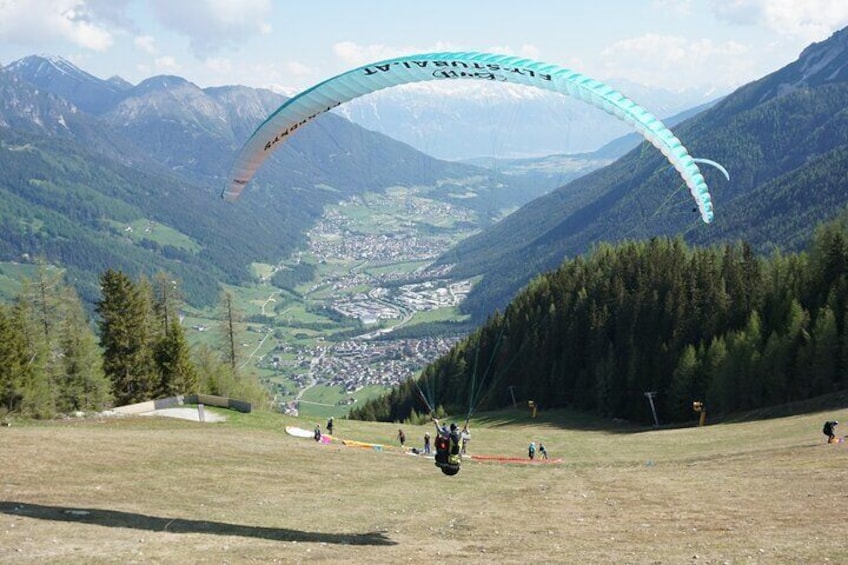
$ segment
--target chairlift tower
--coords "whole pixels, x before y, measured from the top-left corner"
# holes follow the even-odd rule
[[[659,427],[659,424],[654,402],[654,397],[658,394],[654,391],[649,392],[645,392],[644,394],[648,399],[651,409],[653,417],[654,423],[654,427]]]

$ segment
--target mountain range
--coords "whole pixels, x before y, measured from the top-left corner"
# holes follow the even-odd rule
[[[134,86],[119,78],[99,79],[62,59],[30,55],[0,70],[0,260],[15,261],[40,257],[66,267],[88,301],[97,297],[97,275],[108,267],[134,275],[163,269],[181,278],[188,300],[207,305],[216,299],[218,282],[237,283],[251,279],[250,262],[274,262],[296,250],[325,205],[364,191],[379,191],[391,186],[428,186],[432,198],[443,198],[475,210],[485,231],[463,242],[439,260],[453,265],[455,277],[484,275],[464,306],[479,319],[504,305],[531,277],[591,248],[593,243],[678,234],[696,245],[745,238],[760,252],[801,248],[819,222],[833,217],[846,204],[845,173],[848,168],[846,67],[848,63],[848,30],[806,49],[795,63],[681,117],[674,131],[694,156],[717,160],[731,172],[730,183],[713,169],[704,170],[716,207],[716,222],[706,226],[692,210],[692,200],[659,151],[629,136],[596,153],[566,157],[502,160],[443,161],[333,113],[325,114],[275,152],[235,206],[218,199],[230,163],[241,142],[286,98],[272,91],[236,86],[201,88],[178,76],[155,76]],[[497,223],[503,211],[520,206],[519,210]],[[539,174],[552,160],[554,172]]]
[[[515,178],[498,178],[490,170],[469,164],[437,160],[395,140],[353,124],[343,117],[327,113],[275,154],[235,206],[218,198],[236,150],[260,122],[286,99],[271,91],[237,86],[201,88],[178,76],[155,76],[134,86],[118,78],[99,79],[60,58],[29,56],[0,69],[0,220],[0,260],[17,261],[38,257],[66,266],[88,300],[97,295],[97,274],[110,267],[135,275],[162,269],[181,278],[188,300],[205,305],[216,299],[218,281],[237,283],[251,279],[248,267],[254,261],[276,262],[303,244],[305,232],[321,214],[324,206],[364,191],[379,191],[391,186],[426,186],[433,196],[476,210],[483,226],[539,194],[536,186]]]
[[[494,85],[475,81],[458,82],[432,82],[416,83],[379,91],[340,106],[336,111],[363,127],[386,134],[437,158],[451,160],[467,160],[489,157],[508,159],[538,158],[554,154],[571,154],[592,153],[613,140],[630,132],[629,126],[580,101],[557,93],[507,84]],[[622,80],[607,80],[607,84],[623,92],[667,122],[669,117],[713,101],[720,97],[713,93],[691,89],[677,92],[645,86]]]

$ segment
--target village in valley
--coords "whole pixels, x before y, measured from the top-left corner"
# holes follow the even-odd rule
[[[434,230],[429,222],[449,220],[448,224],[472,224],[471,212],[448,204],[404,195],[391,194],[381,197],[381,203],[365,203],[358,197],[327,209],[309,234],[308,247],[293,259],[321,265],[338,264],[344,267],[319,270],[322,274],[308,286],[303,298],[317,302],[340,319],[355,323],[359,329],[342,339],[331,337],[333,331],[306,341],[278,339],[271,351],[252,360],[261,369],[285,376],[285,382],[276,378],[268,381],[281,411],[297,415],[304,392],[315,386],[334,387],[343,398],[337,402],[344,405],[356,402],[352,395],[366,387],[390,387],[415,376],[425,366],[447,352],[462,336],[460,331],[449,335],[395,336],[399,329],[410,326],[428,313],[439,312],[435,319],[446,320],[445,316],[458,316],[457,308],[474,286],[471,280],[453,280],[449,278],[450,265],[432,265],[435,260],[467,233],[450,228]],[[351,207],[367,207],[372,214],[381,214],[379,207],[392,209],[392,219],[383,223],[384,231],[372,232],[358,228]],[[296,327],[296,319],[286,323]],[[267,336],[272,334],[272,328],[266,328]]]

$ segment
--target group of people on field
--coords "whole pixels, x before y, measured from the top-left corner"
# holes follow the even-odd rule
[[[548,454],[546,449],[543,443],[539,443],[537,449],[535,442],[531,441],[528,447],[528,456],[531,460],[535,459],[538,450],[539,457],[543,459],[548,459]]]
[[[441,467],[444,472],[446,468],[458,471],[462,455],[467,455],[467,447],[471,437],[467,420],[461,431],[455,422],[448,426],[440,424],[438,419],[432,418],[436,428],[435,453],[436,465]],[[822,430],[823,434],[827,436],[827,443],[841,443],[845,439],[836,437],[836,429],[839,423],[837,420],[829,420],[824,423]],[[543,459],[548,459],[548,454],[544,444],[540,442],[537,447],[535,442],[531,441],[528,447],[528,458],[533,461],[537,455]],[[431,434],[425,431],[423,449],[420,453],[426,455],[432,455]],[[397,438],[401,447],[405,447],[406,437],[404,429],[398,429]],[[326,423],[327,434],[332,436],[334,427],[334,418],[330,417]],[[320,425],[316,425],[314,432],[314,441],[322,441],[322,436]],[[415,448],[414,452],[419,453]]]
[[[436,426],[437,430],[435,435],[445,435],[449,440],[452,433],[457,433],[457,443],[459,446],[459,452],[462,456],[467,454],[467,448],[471,438],[467,421],[460,431],[456,423],[453,423],[448,426],[443,426],[437,423]],[[423,449],[419,451],[418,448],[412,448],[413,453],[420,453],[424,455],[431,455],[433,452],[433,442],[430,432],[425,432],[424,437]],[[406,435],[402,428],[398,430],[396,438],[403,449],[406,445]],[[435,418],[433,422],[439,422]]]
[[[455,422],[445,426],[436,418],[432,418],[436,429],[435,440],[431,442],[432,438],[429,432],[425,432],[423,451],[413,448],[412,452],[428,455],[434,454],[435,463],[444,473],[449,475],[456,474],[459,470],[462,456],[467,454],[467,449],[471,436],[467,420],[461,430]],[[528,458],[534,460],[537,456],[542,459],[548,459],[548,453],[543,443],[539,442],[538,447],[535,441],[531,441],[528,447]],[[830,442],[834,436],[834,430],[838,422],[830,421],[825,424],[825,434],[829,434]],[[403,429],[399,427],[396,438],[402,449],[406,446],[406,435]],[[334,430],[334,420],[331,416],[326,423],[327,435],[332,435]],[[323,440],[320,425],[316,425],[314,432],[314,440],[319,441]]]
[[[313,437],[316,442],[320,442],[324,436],[332,436],[334,428],[334,417],[329,417],[326,426],[327,433],[323,434],[320,427],[320,424],[316,424],[316,425],[313,431]]]

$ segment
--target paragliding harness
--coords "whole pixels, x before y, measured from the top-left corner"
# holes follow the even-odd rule
[[[435,465],[446,475],[455,475],[460,471],[461,459],[461,435],[454,424],[453,429],[449,432],[440,426],[434,442],[435,451]],[[476,376],[469,391],[469,406],[465,421],[466,432],[469,420],[479,406],[482,400],[480,395],[483,391],[483,385],[490,374],[489,370],[495,358],[496,353],[506,330],[506,324],[503,324],[494,349],[483,377],[478,384],[475,384]],[[430,399],[436,399],[434,394],[426,395],[417,381],[421,380],[429,392],[428,382],[425,375],[419,379],[411,379],[418,391],[419,395],[428,409],[431,416],[436,415],[435,402]],[[475,354],[475,365],[474,374],[476,375],[477,357]],[[513,361],[518,359],[518,355],[513,355]],[[524,344],[531,343],[528,339]],[[511,360],[507,367],[513,362]],[[503,371],[501,376],[507,372]],[[477,353],[479,354],[479,345]]]
[[[438,434],[434,443],[436,451],[435,458],[435,465],[440,468],[443,473],[447,475],[454,475],[458,473],[460,469],[461,460],[460,449],[460,439],[459,434],[455,431],[451,431],[447,437],[442,433]]]

